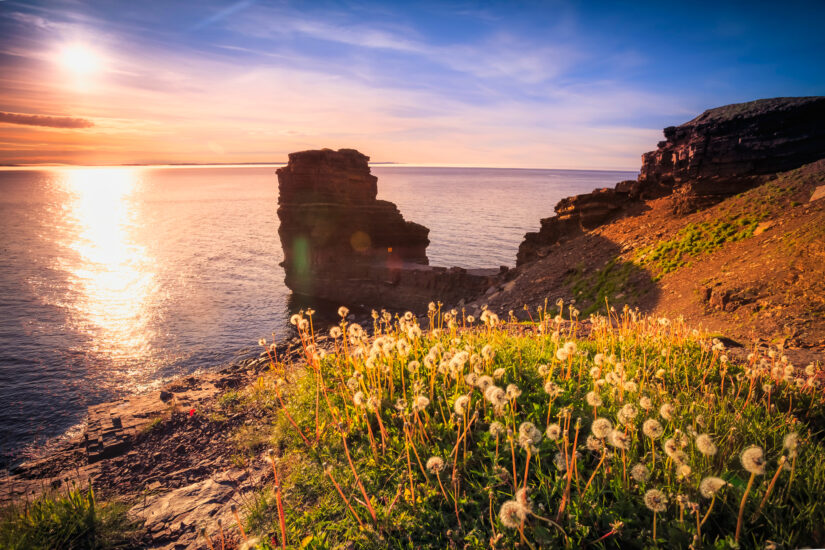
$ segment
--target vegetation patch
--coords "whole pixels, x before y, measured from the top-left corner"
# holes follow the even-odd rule
[[[7,507],[0,512],[0,548],[25,550],[133,548],[136,542],[136,526],[126,518],[126,506],[119,503],[100,504],[96,500],[92,489],[85,491],[78,488],[72,488],[64,493],[48,494],[28,503]]]
[[[748,215],[688,224],[672,238],[638,250],[633,259],[638,265],[652,269],[654,273],[654,280],[658,280],[664,275],[689,264],[690,260],[703,254],[707,254],[717,250],[727,243],[739,241],[752,236],[763,217]]]
[[[593,270],[587,270],[584,266],[580,265],[575,272],[566,279],[565,283],[570,289],[577,303],[581,305],[582,309],[581,313],[586,316],[597,311],[607,303],[621,304],[637,297],[639,292],[639,287],[629,284],[633,275],[640,273],[649,278],[645,271],[632,262],[624,262],[617,258],[613,258],[601,268]]]
[[[263,488],[246,506],[245,535],[258,547],[327,548],[513,548],[648,547],[763,548],[771,540],[785,547],[822,546],[825,521],[825,446],[822,441],[825,410],[819,366],[795,367],[778,350],[752,355],[741,365],[728,359],[723,346],[678,322],[641,316],[628,309],[610,318],[595,316],[587,338],[579,337],[579,323],[543,316],[529,324],[503,322],[487,311],[479,321],[454,311],[442,314],[434,304],[423,332],[413,316],[376,315],[373,335],[345,320],[331,331],[335,352],[323,354],[305,317],[296,318],[308,365],[299,378],[285,381],[295,370],[275,361],[252,394],[272,413],[270,431],[276,451],[267,454],[276,482]],[[216,526],[208,526],[207,536],[218,537]]]

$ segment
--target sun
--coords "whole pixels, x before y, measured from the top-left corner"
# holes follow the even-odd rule
[[[89,76],[97,72],[101,69],[102,63],[101,57],[98,53],[86,46],[81,44],[70,44],[61,49],[58,55],[58,64],[65,70],[77,76]]]

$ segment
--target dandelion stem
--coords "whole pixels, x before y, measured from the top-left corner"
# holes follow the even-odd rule
[[[745,505],[747,497],[751,489],[756,475],[755,473],[751,473],[746,489],[741,500],[736,529],[735,534],[735,542],[738,543],[739,536],[740,536],[744,513]]]

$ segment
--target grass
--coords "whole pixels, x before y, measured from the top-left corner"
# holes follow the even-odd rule
[[[736,242],[752,236],[762,218],[761,216],[741,215],[688,224],[673,237],[641,249],[635,254],[634,261],[640,266],[650,268],[653,273],[653,279],[658,280],[663,276],[684,266],[688,265],[691,260],[703,254],[707,254],[719,249],[727,243]]]
[[[504,323],[488,312],[481,324],[458,313],[431,312],[423,334],[412,317],[377,316],[372,338],[359,327],[342,322],[333,353],[320,352],[305,317],[296,319],[308,359],[302,371],[273,360],[271,371],[245,392],[246,403],[269,413],[268,433],[275,452],[272,466],[280,483],[262,486],[246,508],[246,529],[262,548],[285,547],[324,548],[436,548],[651,547],[762,548],[771,540],[785,547],[823,546],[825,518],[825,447],[822,441],[825,412],[819,367],[793,368],[778,350],[753,354],[741,365],[727,358],[724,347],[677,321],[646,317],[626,308],[621,314],[595,318],[587,335],[579,323],[543,317],[530,324]]]
[[[607,302],[614,303],[625,301],[629,301],[638,297],[638,291],[636,286],[629,284],[634,274],[642,273],[647,277],[645,271],[632,262],[623,262],[617,257],[610,260],[600,269],[588,270],[581,266],[571,275],[566,279],[565,284],[569,287],[576,302],[583,305],[582,314],[586,316],[595,312]]]
[[[126,518],[126,506],[119,503],[100,504],[96,500],[92,489],[84,490],[74,487],[65,492],[43,495],[32,502],[8,507],[0,512],[0,548],[26,550],[131,548],[136,542],[136,526]]]

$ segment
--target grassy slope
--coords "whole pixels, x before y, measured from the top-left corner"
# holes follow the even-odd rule
[[[540,325],[511,324],[460,331],[439,319],[442,330],[415,337],[397,323],[378,327],[386,335],[377,340],[338,341],[338,351],[301,373],[281,364],[231,401],[231,407],[257,407],[264,419],[251,446],[238,439],[243,452],[260,453],[270,445],[275,449],[288,543],[313,548],[444,548],[594,546],[648,547],[660,543],[687,547],[697,536],[706,547],[731,547],[745,491],[741,546],[757,548],[772,540],[790,546],[823,545],[825,470],[822,437],[824,402],[813,377],[782,362],[781,354],[752,358],[749,365],[725,364],[724,353],[682,324],[628,314],[613,319],[614,328],[598,318],[588,336],[579,336],[577,323],[560,326],[548,318]],[[269,541],[280,537],[275,488],[263,486],[245,511],[249,530]],[[627,449],[590,439],[594,416],[608,419],[628,438]],[[765,450],[765,471],[748,490],[749,475],[740,462],[740,452],[754,444]],[[466,378],[471,373],[503,389],[512,383],[522,393],[494,406],[481,390],[482,382]],[[524,521],[513,524],[500,517],[501,508],[526,486],[529,495],[520,508]],[[728,483],[713,500],[700,495],[699,484],[705,476],[720,476]],[[645,504],[644,495],[652,489],[662,491],[668,501],[655,518]],[[698,450],[695,434],[707,433],[719,451],[707,457]],[[664,431],[654,440],[642,431],[646,419],[657,419]],[[430,456],[444,459],[444,469],[437,474],[426,465]],[[490,434],[491,422],[502,422],[513,436]],[[787,433],[801,435],[797,449],[782,447]],[[603,403],[594,407],[585,396],[595,388]],[[634,408],[637,415],[621,424],[621,408]],[[637,463],[650,475],[644,481],[630,473]],[[566,357],[557,350],[574,341],[577,350]],[[465,408],[456,412],[455,401],[462,395],[470,396]],[[544,429],[558,423],[561,435],[555,440]],[[524,436],[532,432],[526,422],[538,427],[530,444]],[[671,404],[674,414],[662,416],[660,407]],[[416,410],[416,395],[426,398]],[[580,454],[572,463],[574,445]],[[281,386],[283,375],[292,383]]]
[[[513,284],[483,301],[499,311],[518,310],[526,303],[533,307],[558,297],[576,298],[579,308],[588,313],[603,305],[605,298],[619,307],[626,303],[660,315],[684,315],[690,322],[745,342],[760,339],[800,346],[818,346],[825,338],[825,200],[808,202],[815,187],[825,184],[825,161],[821,161],[778,176],[765,184],[705,210],[681,218],[671,214],[669,198],[649,202],[631,216],[600,227],[594,231],[550,248],[548,257],[521,268]],[[705,291],[728,292],[730,299],[724,308],[715,307],[707,302]]]

